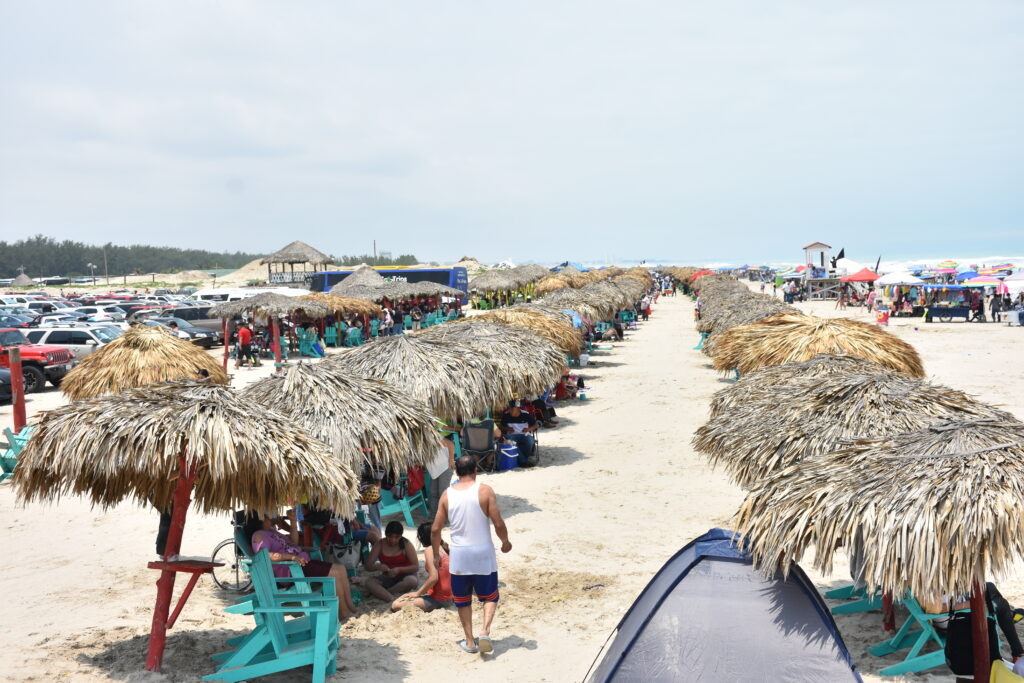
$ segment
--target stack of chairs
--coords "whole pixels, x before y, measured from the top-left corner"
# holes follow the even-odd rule
[[[16,434],[9,428],[4,428],[4,433],[7,440],[8,446],[5,450],[0,451],[0,483],[12,477],[20,453],[23,449],[34,429],[34,426],[26,426]]]

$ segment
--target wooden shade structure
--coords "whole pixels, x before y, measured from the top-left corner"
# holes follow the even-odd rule
[[[268,282],[271,278],[271,264],[278,264],[282,269],[287,264],[293,273],[295,264],[310,264],[315,269],[319,268],[324,269],[329,265],[330,257],[301,241],[293,241],[278,251],[263,258],[260,263],[267,265]]]
[[[325,444],[315,440],[276,412],[256,410],[229,388],[204,381],[150,385],[115,394],[77,401],[45,413],[20,457],[13,479],[20,501],[57,500],[65,494],[87,495],[95,504],[108,507],[128,499],[163,510],[172,509],[172,520],[166,547],[167,556],[179,555],[187,511],[193,497],[201,510],[233,510],[241,506],[264,511],[277,508],[282,502],[308,496],[325,508],[352,515],[358,480],[353,470],[335,460]],[[194,562],[163,561],[149,565],[161,570],[146,669],[159,670],[167,634],[200,574]],[[193,577],[169,619],[170,605],[176,572],[193,571]]]
[[[247,313],[268,317],[271,323],[273,344],[275,353],[275,368],[280,371],[282,364],[280,333],[278,317],[302,312],[312,317],[325,317],[330,309],[319,301],[266,292],[242,300],[219,304],[213,307],[208,314],[210,318],[217,317],[226,321]]]

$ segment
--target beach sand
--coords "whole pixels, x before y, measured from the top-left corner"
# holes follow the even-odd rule
[[[580,681],[626,608],[665,561],[689,540],[716,526],[728,527],[743,493],[721,473],[710,470],[689,444],[693,431],[705,421],[711,395],[731,381],[711,369],[709,358],[692,349],[697,340],[689,297],[661,298],[650,321],[612,350],[595,352],[591,366],[583,369],[589,399],[558,407],[561,426],[541,432],[541,468],[480,476],[495,489],[510,530],[512,553],[499,556],[502,597],[493,630],[495,653],[486,660],[462,653],[454,644],[462,635],[454,611],[390,613],[371,598],[343,628],[336,680],[376,682],[464,678],[479,681]],[[0,539],[8,567],[0,585],[7,602],[0,615],[0,638],[10,653],[0,661],[3,680],[146,681],[191,681],[214,671],[209,655],[222,649],[225,639],[248,630],[251,621],[221,612],[233,598],[203,578],[170,635],[161,675],[143,671],[157,573],[145,567],[155,556],[156,512],[127,504],[104,512],[75,497],[50,505],[18,506],[9,483],[0,487],[0,508],[6,511]],[[930,379],[968,392],[1024,417],[1024,397],[1017,389],[1024,380],[1024,329],[993,324],[925,324],[917,320],[895,319],[888,329],[919,348]],[[873,674],[897,658],[871,658],[864,648],[883,638],[878,612],[837,618],[838,626],[866,680],[883,680]],[[203,557],[231,533],[227,515],[202,515],[193,511],[188,516],[182,554]],[[1024,568],[996,581],[1011,603],[1024,606]],[[821,591],[845,582],[846,559],[838,558],[834,575],[825,577],[804,566]],[[64,401],[56,390],[30,397],[30,415]],[[235,373],[234,384],[243,384],[271,372],[268,363],[261,369]],[[833,301],[799,306],[820,315],[836,315]],[[267,678],[273,681],[308,681],[308,669]],[[907,680],[952,680],[941,668],[934,675]],[[10,405],[0,407],[0,423],[10,424]],[[862,309],[845,315],[868,319]]]

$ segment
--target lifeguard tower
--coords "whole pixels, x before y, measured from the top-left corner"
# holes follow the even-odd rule
[[[812,300],[829,299],[835,299],[839,298],[840,280],[835,274],[831,261],[831,246],[822,242],[814,242],[803,247],[805,268],[804,275],[804,283],[808,299]]]

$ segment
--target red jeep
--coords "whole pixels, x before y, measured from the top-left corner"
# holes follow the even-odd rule
[[[20,349],[21,361],[26,393],[32,393],[41,390],[48,379],[53,386],[58,387],[66,374],[73,366],[73,353],[65,347],[57,346],[31,344],[21,330],[12,328],[0,328],[0,363],[0,367],[9,368],[9,355],[5,352],[10,348],[16,346]]]

